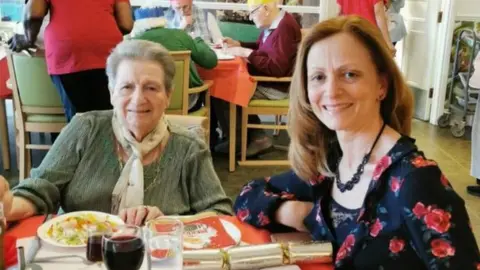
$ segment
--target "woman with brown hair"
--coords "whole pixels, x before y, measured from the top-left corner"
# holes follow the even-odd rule
[[[289,130],[291,139],[289,156],[293,170],[283,174],[250,182],[243,189],[235,204],[235,211],[240,219],[255,226],[275,232],[294,230],[309,232],[314,239],[331,241],[335,249],[335,269],[477,269],[480,265],[480,256],[463,201],[455,192],[435,162],[426,158],[410,137],[412,116],[412,95],[394,61],[380,32],[368,21],[355,16],[335,18],[318,24],[303,40],[299,51],[290,94]]]

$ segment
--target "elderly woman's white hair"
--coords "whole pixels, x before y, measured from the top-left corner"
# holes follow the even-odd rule
[[[175,74],[175,64],[173,58],[170,56],[169,51],[159,44],[154,42],[142,40],[125,40],[117,45],[108,58],[106,66],[106,73],[108,77],[110,91],[114,90],[116,75],[118,67],[122,61],[127,59],[132,60],[144,60],[156,62],[163,68],[164,74],[164,84],[167,95],[173,90],[173,82]]]

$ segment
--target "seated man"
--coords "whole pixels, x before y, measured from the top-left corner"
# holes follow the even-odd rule
[[[133,38],[151,41],[161,44],[169,51],[191,51],[191,58],[189,86],[190,88],[202,86],[203,82],[198,73],[195,64],[207,69],[213,69],[217,64],[217,57],[215,52],[199,37],[194,39],[182,30],[165,28],[166,21],[160,13],[159,17],[153,17],[149,18],[145,16],[142,19],[136,20],[132,34]],[[189,111],[195,111],[199,109],[204,101],[205,97],[204,91],[201,95],[197,94],[189,95]]]
[[[240,47],[231,49],[232,52],[236,51],[237,55],[245,57],[248,62],[249,73],[253,75],[275,77],[283,77],[292,75],[298,46],[301,40],[301,29],[294,17],[287,12],[280,10],[275,0],[249,0],[250,18],[258,28],[263,29],[256,43],[248,43],[236,41],[228,37],[223,41],[230,47]],[[256,99],[265,99],[276,100],[288,98],[289,83],[267,83],[258,85],[253,98]],[[265,131],[260,129],[250,129],[248,136],[249,144],[247,150],[247,156],[253,156],[270,148],[272,144],[271,139],[267,137]],[[212,99],[214,110],[224,133],[228,133],[228,104],[218,99]],[[228,140],[216,146],[214,151],[224,153],[228,152]],[[256,115],[252,115],[248,118],[250,123],[260,124],[260,118]],[[237,136],[239,135],[241,126],[237,124]],[[236,123],[241,123],[240,118]]]
[[[205,12],[201,9],[193,5],[193,0],[170,0],[171,7],[166,11],[165,17],[167,20],[167,28],[184,30],[188,34],[194,38],[199,37],[208,43],[212,42],[210,33],[207,26],[206,20],[206,16]]]

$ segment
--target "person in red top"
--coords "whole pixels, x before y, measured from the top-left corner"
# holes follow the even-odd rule
[[[107,77],[105,71],[106,60],[112,49],[123,40],[123,35],[130,33],[133,27],[133,20],[129,0],[87,0],[77,1],[55,0],[29,0],[26,5],[24,19],[25,36],[16,34],[9,42],[11,49],[17,52],[34,46],[44,17],[50,11],[50,21],[45,31],[44,41],[45,45],[45,54],[48,70],[53,82],[60,93],[68,121],[77,112],[85,112],[93,110],[104,110],[111,109],[110,97]]]
[[[388,0],[337,0],[337,2],[340,7],[340,15],[357,15],[362,17],[366,19],[378,27],[381,32],[383,37],[386,42],[388,47],[394,56],[396,52],[396,50],[390,38],[388,27],[388,23],[385,4],[386,4]]]

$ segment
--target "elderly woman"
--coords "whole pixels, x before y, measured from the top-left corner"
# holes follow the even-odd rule
[[[167,50],[160,45],[148,41],[133,40],[121,42],[107,59],[107,72],[112,99],[113,111],[95,111],[75,116],[72,121],[62,132],[39,167],[31,171],[31,178],[24,180],[10,192],[4,178],[0,179],[0,198],[5,204],[7,221],[17,220],[41,213],[54,212],[60,205],[65,212],[85,210],[93,210],[118,214],[129,223],[139,224],[162,215],[182,215],[193,214],[204,211],[213,211],[223,214],[231,214],[231,202],[225,194],[213,167],[208,147],[194,133],[166,122],[164,113],[169,103],[175,71],[175,65]]]
[[[305,37],[300,48],[290,94],[289,128],[291,139],[289,155],[293,171],[269,178],[253,181],[245,186],[235,204],[235,211],[241,220],[273,232],[293,230],[309,232],[314,239],[331,241],[335,248],[335,268],[341,269],[478,269],[480,261],[479,251],[471,229],[464,202],[455,192],[435,162],[426,158],[409,136],[412,118],[412,96],[380,33],[371,23],[358,17],[340,17],[320,23]]]

